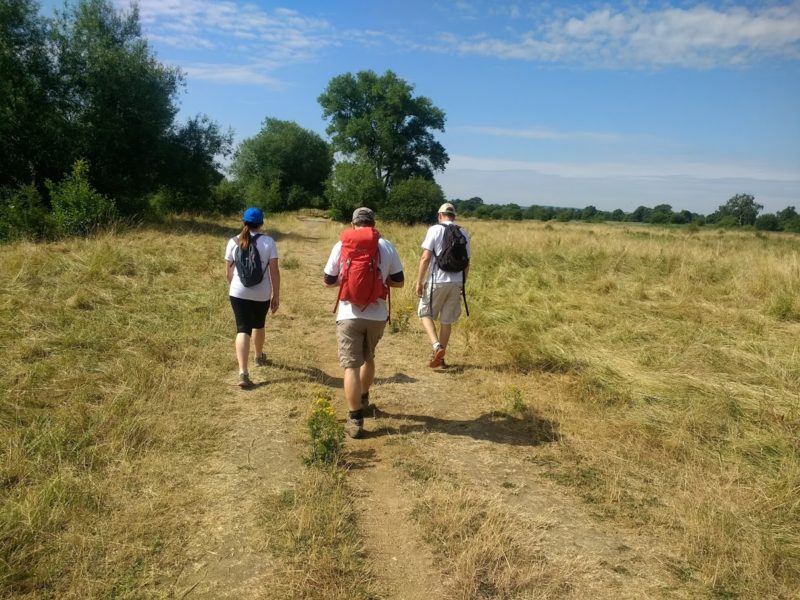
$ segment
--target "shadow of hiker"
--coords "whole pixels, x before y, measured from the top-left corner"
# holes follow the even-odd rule
[[[316,367],[305,367],[271,361],[269,366],[280,369],[301,374],[310,381],[319,383],[326,386],[338,389],[343,389],[343,377],[339,377],[330,375]],[[395,373],[394,375],[385,377],[376,377],[373,384],[380,385],[390,383],[399,383],[404,384],[417,382],[417,380],[403,373]]]
[[[350,471],[354,471],[373,468],[379,460],[375,448],[369,448],[367,449],[347,449],[342,457],[342,463],[345,468]]]
[[[450,420],[424,415],[393,413],[380,410],[380,417],[416,422],[395,426],[382,422],[375,431],[366,432],[365,437],[375,437],[404,434],[415,432],[437,432],[449,435],[469,437],[473,439],[520,446],[536,446],[560,440],[557,422],[542,418],[530,411],[521,418],[501,411],[491,411],[471,420]]]

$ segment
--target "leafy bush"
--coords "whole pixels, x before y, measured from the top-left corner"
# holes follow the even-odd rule
[[[350,221],[353,211],[357,208],[363,206],[374,208],[381,206],[385,200],[386,194],[382,183],[375,174],[373,168],[368,164],[361,162],[341,162],[336,165],[332,174],[326,183],[325,195],[329,203],[331,217],[336,220],[346,222]]]
[[[243,192],[238,184],[226,179],[224,179],[211,189],[212,199],[212,207],[213,211],[223,215],[231,215],[242,211],[245,207],[245,201]]]
[[[443,193],[439,185],[432,181],[420,178],[410,178],[396,183],[391,190],[384,205],[379,208],[379,217],[384,220],[395,221],[409,225],[421,222],[432,222],[435,218],[439,206],[445,201]]]
[[[766,213],[758,216],[755,222],[755,227],[757,230],[768,231],[780,231],[782,228],[779,218],[774,214],[770,213]]]
[[[37,238],[46,237],[51,227],[51,220],[45,208],[41,197],[35,186],[30,185],[21,188],[7,197],[0,199],[0,240],[9,240],[28,237]]]
[[[59,233],[70,235],[85,235],[111,222],[117,214],[114,202],[92,188],[88,179],[89,166],[86,160],[80,159],[74,163],[72,173],[59,183],[54,183],[50,180],[46,180],[46,186],[50,192],[54,223]]]

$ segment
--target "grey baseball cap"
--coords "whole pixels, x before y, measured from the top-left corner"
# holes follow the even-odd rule
[[[365,223],[375,223],[375,214],[373,210],[369,208],[365,207],[359,207],[353,212],[352,221],[355,224],[360,222]]]

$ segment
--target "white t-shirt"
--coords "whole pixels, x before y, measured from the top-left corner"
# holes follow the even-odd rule
[[[429,271],[426,276],[426,282],[431,279],[430,269],[434,269],[434,283],[463,283],[463,277],[462,272],[450,272],[444,271],[437,266],[435,258],[443,252],[444,227],[452,226],[457,227],[454,222],[444,222],[432,226],[427,230],[426,235],[421,245],[423,249],[431,251],[435,255],[432,259]],[[469,238],[465,230],[461,228],[467,243],[467,254],[471,257],[471,251]]]
[[[370,304],[363,311],[357,307],[353,306],[348,302],[343,300],[338,303],[337,321],[360,318],[377,321],[386,321],[388,317],[387,307],[385,299],[379,299],[374,303]],[[381,237],[378,242],[379,246],[380,262],[379,269],[384,282],[388,279],[389,275],[395,275],[404,271],[398,254],[393,245]],[[334,245],[324,269],[325,274],[331,276],[338,276],[340,271],[341,240]]]
[[[264,302],[271,299],[272,291],[268,268],[269,260],[278,258],[277,248],[273,239],[261,233],[255,242],[258,250],[264,272],[264,279],[258,284],[251,287],[246,287],[242,284],[235,266],[234,251],[238,243],[239,236],[229,239],[225,253],[225,260],[234,263],[234,273],[230,284],[229,295],[237,298]],[[253,235],[251,232],[251,243]]]

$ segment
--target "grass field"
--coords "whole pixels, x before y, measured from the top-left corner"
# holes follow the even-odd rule
[[[332,327],[333,297],[320,283],[322,267],[340,226],[290,213],[268,221],[283,264],[283,306],[268,325],[268,352],[278,357],[255,393],[243,397],[235,387],[232,324],[222,266],[224,244],[237,222],[186,219],[79,240],[0,247],[0,508],[0,595],[24,598],[122,598],[229,597],[202,591],[218,574],[184,585],[192,568],[187,549],[226,514],[252,518],[249,575],[266,577],[244,597],[393,598],[401,581],[417,598],[441,583],[436,593],[451,598],[709,597],[714,598],[797,598],[800,586],[800,236],[575,223],[467,222],[475,258],[468,285],[471,316],[458,324],[451,344],[454,368],[438,379],[424,366],[428,348],[414,314],[413,286],[423,228],[378,225],[400,251],[409,284],[392,295],[393,321],[380,348],[376,393],[387,413],[367,426],[374,436],[347,444],[340,468],[329,470],[301,466],[307,451],[304,418],[320,386],[332,393],[340,417],[344,415]],[[209,502],[213,459],[232,477],[250,478],[255,504]],[[265,431],[263,461],[255,467],[256,446],[243,442],[240,461],[227,470],[224,453],[245,427]],[[409,573],[393,576],[383,560],[395,547],[406,550]],[[638,546],[637,559],[623,564],[608,547]],[[398,529],[384,535],[376,528],[383,505]]]

